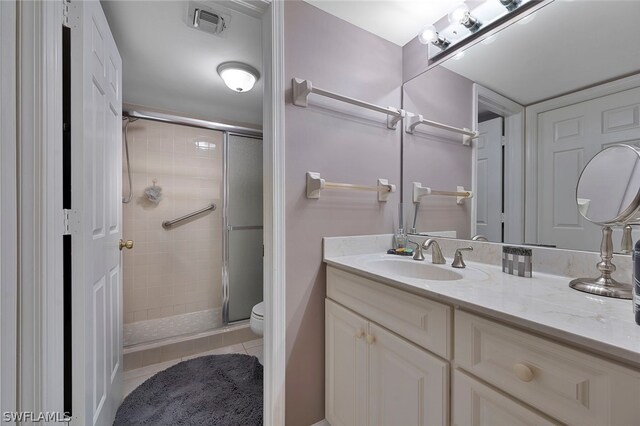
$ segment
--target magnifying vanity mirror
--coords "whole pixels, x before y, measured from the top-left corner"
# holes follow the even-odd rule
[[[579,278],[571,281],[570,286],[575,289],[586,292],[615,298],[632,299],[632,285],[615,281],[610,275],[617,269],[611,261],[613,256],[612,227],[617,226],[625,228],[640,221],[640,151],[632,146],[624,145],[614,145],[604,149],[592,158],[581,173],[576,190],[576,204],[581,215],[590,222],[602,226],[601,259],[597,266],[601,276],[597,278]]]
[[[448,56],[432,44],[424,45],[417,37],[404,47],[403,109],[431,120],[478,131],[480,135],[469,144],[458,134],[421,126],[403,133],[402,167],[403,209],[405,229],[415,228],[415,233],[444,235],[466,240],[481,235],[491,242],[532,245],[595,252],[601,244],[602,225],[611,229],[606,252],[630,254],[632,241],[640,240],[640,227],[626,227],[628,210],[635,207],[626,182],[632,177],[622,166],[637,159],[635,148],[607,148],[619,144],[640,147],[640,49],[629,48],[629,40],[640,40],[640,1],[578,1],[538,1],[512,21],[490,29]],[[455,197],[427,196],[412,204],[415,182],[443,191],[469,190],[474,196],[457,204]],[[575,202],[575,191],[582,171],[588,162],[579,191],[579,203]],[[448,22],[435,22],[436,30]],[[618,161],[609,156],[627,155]],[[608,165],[600,171],[599,163]]]

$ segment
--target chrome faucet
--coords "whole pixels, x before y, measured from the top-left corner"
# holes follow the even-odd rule
[[[422,246],[422,250],[427,250],[431,247],[432,259],[432,264],[445,264],[446,262],[438,243],[435,239],[429,238],[423,242]]]
[[[416,250],[413,256],[413,260],[422,261],[426,260],[425,259],[423,252],[422,246],[418,243],[414,241],[410,240],[406,240],[409,241],[407,242],[413,244],[416,246]]]
[[[453,262],[452,262],[451,266],[455,268],[465,268],[466,266],[462,255],[462,251],[473,251],[473,247],[463,247],[465,248],[460,248],[456,249]]]
[[[488,242],[488,240],[486,236],[478,234],[479,235],[475,235],[472,239],[472,241],[483,241]]]

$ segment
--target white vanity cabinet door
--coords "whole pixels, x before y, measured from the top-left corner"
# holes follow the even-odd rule
[[[444,425],[448,423],[449,403],[449,364],[378,326],[370,323],[369,328],[369,407],[370,425],[384,426],[399,425],[405,426]]]
[[[325,365],[325,414],[326,418],[332,426],[358,426],[367,424],[368,360],[366,337],[368,330],[368,321],[327,299],[325,306],[325,348],[326,352]]]
[[[522,404],[508,397],[503,395],[456,369],[453,374],[452,413],[453,426],[496,426],[500,425],[509,426],[550,426],[558,424],[533,411]]]

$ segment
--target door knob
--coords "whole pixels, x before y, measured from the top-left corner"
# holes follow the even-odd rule
[[[120,239],[119,242],[119,250],[123,250],[123,248],[130,249],[132,249],[134,245],[134,241],[132,240],[128,240],[126,241],[122,239]]]

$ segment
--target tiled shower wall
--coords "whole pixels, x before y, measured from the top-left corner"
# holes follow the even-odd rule
[[[140,119],[129,124],[129,147],[133,187],[131,203],[123,205],[123,239],[134,239],[134,249],[123,251],[124,291],[124,321],[128,323],[212,309],[219,315],[222,305],[222,216],[223,178],[223,133],[219,132]],[[217,205],[217,209],[169,230],[162,229],[162,221],[170,220],[207,206],[212,202]],[[154,179],[162,189],[163,198],[157,206],[144,197],[144,189],[153,184]],[[126,173],[126,160],[123,148],[123,195],[128,194],[128,179]]]

